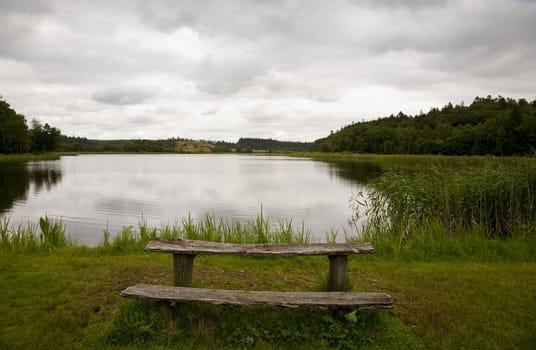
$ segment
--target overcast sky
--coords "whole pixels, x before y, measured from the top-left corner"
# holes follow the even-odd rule
[[[63,134],[102,139],[123,138],[161,138],[178,137],[236,142],[240,136],[312,141],[354,121],[374,119],[398,113],[414,114],[447,104],[471,103],[475,96],[499,96],[536,100],[536,0],[305,0],[299,1],[269,0],[205,0],[201,1],[93,0],[87,1],[53,0],[0,0],[0,95],[29,120],[36,118],[60,129]]]

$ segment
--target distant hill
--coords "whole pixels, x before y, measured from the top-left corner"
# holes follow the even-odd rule
[[[179,153],[212,153],[215,148],[215,144],[199,141],[176,141],[175,151]]]
[[[310,148],[315,151],[334,152],[348,151],[362,153],[472,155],[519,155],[534,154],[536,150],[536,99],[530,103],[523,99],[515,100],[499,96],[495,98],[489,96],[485,98],[476,97],[470,106],[448,104],[441,109],[433,108],[427,113],[411,116],[400,113],[376,120],[351,124],[324,138],[316,140]]]
[[[240,152],[271,152],[294,151],[308,151],[310,147],[310,143],[279,141],[270,139],[240,138],[237,144],[221,141],[215,142],[173,138],[164,140],[145,140],[141,139],[125,140],[97,140],[78,137],[74,137],[62,136],[62,151],[71,152],[94,152],[98,153],[103,152],[119,153],[126,152],[152,152],[175,153],[187,153]]]
[[[309,151],[312,143],[299,142],[283,141],[279,141],[271,139],[253,138],[240,138],[236,146],[236,152],[276,152],[287,151],[291,152],[300,151]]]
[[[204,141],[198,141],[172,138],[163,140],[146,140],[142,139],[122,140],[97,140],[78,137],[71,137],[63,136],[62,145],[62,150],[69,152],[110,152],[114,153],[131,152],[151,152],[174,153],[208,153],[213,152],[215,145],[212,143]]]

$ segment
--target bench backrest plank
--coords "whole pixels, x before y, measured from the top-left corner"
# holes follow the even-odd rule
[[[349,243],[315,244],[245,244],[223,243],[177,239],[153,239],[145,246],[145,251],[154,252],[163,252],[186,255],[209,254],[239,255],[252,256],[290,256],[335,255],[368,254],[375,253],[372,246],[369,242]]]

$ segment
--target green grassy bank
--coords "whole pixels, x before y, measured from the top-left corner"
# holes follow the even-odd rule
[[[196,224],[185,218],[181,227],[148,228],[142,219],[138,228],[128,227],[110,238],[106,232],[100,246],[91,248],[75,246],[65,238],[61,223],[45,218],[31,227],[11,227],[6,220],[0,227],[0,343],[0,349],[213,349],[228,348],[285,349],[289,348],[378,349],[532,349],[536,344],[536,265],[532,243],[518,237],[507,240],[490,240],[482,236],[447,237],[439,242],[410,240],[397,252],[380,243],[376,255],[350,257],[349,276],[351,289],[357,291],[385,291],[393,296],[395,308],[388,311],[364,311],[344,317],[321,311],[188,305],[180,308],[174,329],[167,330],[154,304],[122,300],[119,293],[129,285],[141,282],[171,284],[171,255],[142,252],[146,240],[156,235],[218,240],[226,231],[229,239],[261,242],[269,240],[285,241],[294,235],[302,238],[301,232],[285,224],[271,232],[266,219],[260,216],[242,227],[209,216]],[[305,291],[323,290],[329,261],[325,257],[265,258],[198,256],[195,263],[194,282],[195,287],[260,290]],[[425,251],[432,251],[426,256],[421,255]]]
[[[360,291],[385,291],[393,295],[395,307],[390,311],[361,312],[354,320],[340,319],[322,311],[266,309],[267,310],[193,306],[184,308],[174,332],[167,332],[153,306],[120,299],[120,290],[135,283],[171,283],[171,257],[165,254],[134,252],[120,254],[107,252],[97,248],[68,247],[49,252],[20,253],[2,252],[0,259],[0,349],[80,349],[103,348],[115,349],[248,348],[315,348],[412,349],[419,348],[442,349],[532,349],[536,344],[536,263],[454,262],[405,262],[373,256],[351,258],[349,264],[352,289]],[[228,257],[201,257],[197,257],[194,274],[194,285],[198,287],[279,290],[316,290],[327,272],[327,258],[309,258],[263,259]]]
[[[52,152],[50,153],[42,153],[36,154],[32,153],[14,154],[0,154],[0,163],[17,162],[33,161],[46,160],[57,160],[62,156],[75,155],[71,153],[64,153]]]

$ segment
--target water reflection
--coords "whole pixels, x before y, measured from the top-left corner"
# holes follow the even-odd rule
[[[351,183],[366,185],[373,179],[379,176],[382,170],[380,166],[375,163],[367,161],[336,161],[338,160],[328,161],[325,160],[321,162],[329,163],[330,176],[340,178]]]
[[[39,162],[1,164],[0,168],[0,214],[10,210],[15,202],[26,201],[30,190],[36,194],[43,192],[44,190],[49,191],[61,181],[62,173],[56,161],[43,161]]]

